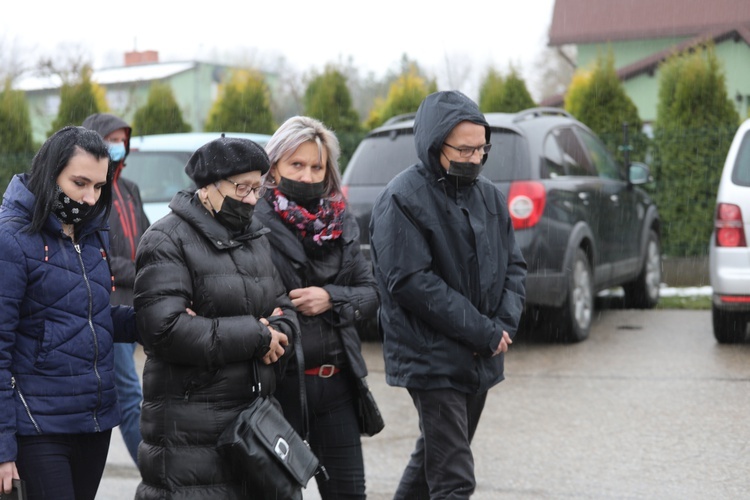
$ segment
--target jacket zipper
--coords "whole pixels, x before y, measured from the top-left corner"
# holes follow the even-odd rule
[[[77,252],[88,294],[88,324],[91,331],[94,343],[94,347],[95,353],[93,366],[97,381],[97,401],[96,406],[93,412],[93,418],[96,432],[100,432],[100,427],[97,414],[98,410],[101,406],[101,394],[102,382],[98,367],[99,350],[98,341],[92,318],[93,302],[91,287],[82,258],[80,245],[76,243],[74,246]]]
[[[11,387],[17,392],[22,403],[28,416],[36,430],[38,434],[42,434],[41,430],[38,424],[32,415],[30,408],[23,394],[18,386],[17,387],[16,381],[14,376],[11,376]]]

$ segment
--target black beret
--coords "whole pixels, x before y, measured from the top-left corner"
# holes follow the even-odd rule
[[[269,171],[270,165],[269,159],[264,149],[256,143],[247,139],[226,137],[222,136],[202,146],[194,152],[185,167],[185,172],[195,183],[197,187],[201,188],[209,184],[237,174],[259,170],[262,176]]]

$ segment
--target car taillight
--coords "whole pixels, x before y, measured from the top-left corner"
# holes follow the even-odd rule
[[[344,198],[348,200],[348,185],[343,185],[341,188],[341,192],[344,197]]]
[[[514,229],[524,229],[532,227],[538,222],[544,211],[546,200],[546,192],[542,183],[530,181],[519,181],[511,183],[508,198],[508,206]]]
[[[715,242],[718,247],[747,247],[741,211],[739,206],[733,204],[719,203],[717,206],[715,216]]]

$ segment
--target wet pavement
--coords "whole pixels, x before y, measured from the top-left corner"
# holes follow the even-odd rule
[[[750,497],[750,344],[727,346],[717,344],[711,330],[711,311],[656,311],[606,310],[599,312],[589,339],[579,344],[569,345],[532,343],[518,337],[506,359],[506,380],[491,391],[474,442],[477,482],[474,499],[742,499]],[[416,414],[406,390],[385,385],[380,345],[367,343],[363,349],[371,373],[368,380],[386,421],[385,431],[372,438],[363,438],[369,500],[391,499],[418,433]],[[116,429],[98,500],[132,499],[139,477]],[[320,499],[313,480],[305,493],[305,500]]]

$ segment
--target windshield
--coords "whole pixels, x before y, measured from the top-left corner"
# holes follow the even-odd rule
[[[396,175],[418,161],[412,130],[399,130],[368,137],[359,146],[350,163],[354,168],[347,177],[348,185],[385,185]],[[492,147],[482,173],[486,177],[492,181],[499,182],[528,178],[529,172],[529,158],[526,142],[519,134],[508,130],[493,130],[491,138]]]
[[[136,183],[140,190],[143,203],[169,202],[176,193],[180,190],[193,187],[193,183],[183,170],[190,156],[189,152],[153,152],[131,151],[126,160],[126,165],[122,172],[122,176]]]

